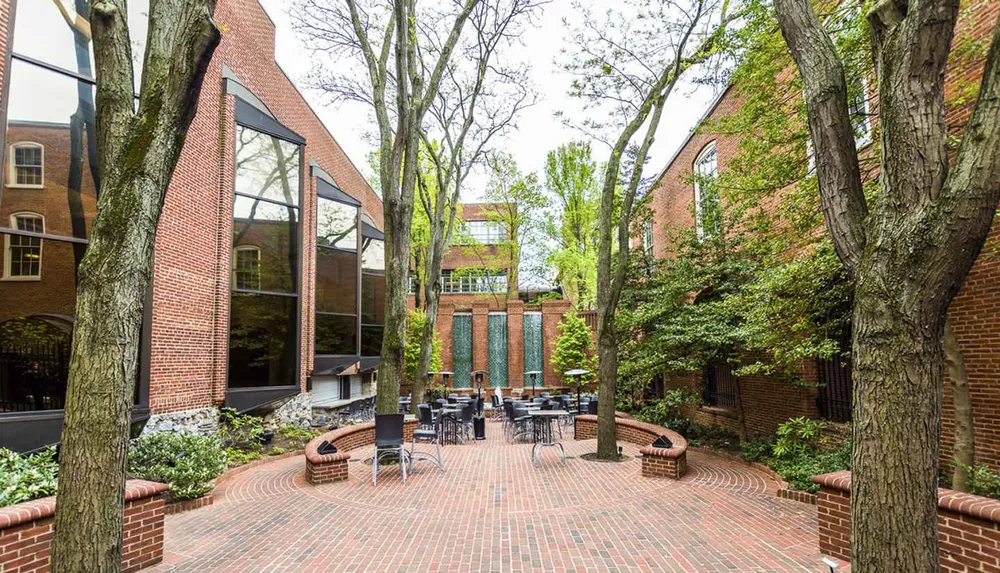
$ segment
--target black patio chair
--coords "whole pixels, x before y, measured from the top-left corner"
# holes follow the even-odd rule
[[[532,419],[528,412],[527,408],[523,407],[514,406],[513,410],[512,431],[514,439],[522,438],[528,436],[531,430],[530,426]]]
[[[373,486],[377,485],[378,466],[381,459],[386,456],[398,456],[404,484],[407,482],[406,463],[407,452],[405,448],[404,431],[404,415],[400,414],[375,415],[375,454],[372,460],[372,480]]]
[[[598,400],[591,400],[587,405],[587,413],[595,415],[598,413]]]
[[[420,426],[414,430],[411,442],[411,446],[409,454],[409,468],[412,473],[413,463],[415,459],[425,459],[434,462],[440,471],[445,471],[441,447],[443,439],[442,425],[443,417],[439,417],[427,427],[424,427],[423,420],[421,420]],[[415,451],[415,446],[418,442],[426,444],[435,444],[435,454],[432,456],[429,452]],[[421,413],[423,419],[424,411],[430,414],[430,408],[424,408],[421,404]]]
[[[462,409],[460,421],[461,440],[464,445],[465,442],[465,438],[473,433],[473,417],[476,412],[474,404],[470,403]]]
[[[418,423],[420,428],[425,429],[434,429],[434,414],[429,404],[419,404],[418,407],[419,419]]]

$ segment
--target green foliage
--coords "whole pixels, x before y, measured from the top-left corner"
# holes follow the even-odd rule
[[[170,432],[157,432],[143,435],[135,440],[128,454],[129,474],[135,477],[165,483],[171,487],[169,494],[173,500],[193,499],[203,495],[213,488],[211,482],[225,471],[227,458],[218,439],[214,437]]]
[[[825,426],[823,422],[804,417],[795,417],[778,426],[777,439],[772,452],[776,458],[790,458],[813,455],[818,452],[823,442],[823,430]]]
[[[596,263],[598,240],[597,226],[599,201],[598,165],[591,157],[590,143],[585,142],[569,142],[548,153],[545,168],[545,187],[556,199],[558,222],[547,225],[547,232],[554,246],[549,254],[549,261],[556,269],[558,282],[562,287],[567,299],[579,308],[586,309],[592,308],[596,300]]]
[[[58,481],[58,464],[55,460],[55,448],[51,447],[33,455],[25,456],[4,448],[0,448],[0,507],[24,502],[48,496],[55,495]]]
[[[289,441],[298,442],[304,444],[322,433],[317,430],[292,424],[280,426],[277,430],[277,435]],[[279,448],[272,448],[270,453],[274,456],[273,450]]]
[[[820,487],[811,481],[814,476],[850,468],[851,449],[852,445],[851,440],[845,440],[836,449],[821,451],[813,454],[782,458],[771,458],[766,462],[794,489],[815,493]]]
[[[681,425],[677,420],[682,420],[681,409],[684,405],[700,403],[700,396],[688,390],[674,389],[666,392],[664,397],[647,404],[636,414],[636,418],[644,422],[673,428],[668,424]]]
[[[229,467],[235,467],[243,465],[256,460],[261,459],[262,455],[261,449],[251,450],[247,450],[235,447],[226,447],[224,451]]]
[[[241,414],[232,408],[221,408],[220,413],[220,426],[218,432],[218,436],[223,446],[228,449],[237,449],[249,452],[259,452],[262,447],[262,440],[265,430],[262,418],[247,414]]]
[[[966,470],[969,476],[969,493],[976,495],[1000,499],[1000,473],[996,473],[991,470],[989,466],[984,463],[980,463],[971,467],[961,464]]]
[[[575,310],[571,309],[563,318],[559,325],[560,334],[556,340],[555,348],[551,358],[556,370],[568,384],[574,385],[578,382],[576,378],[563,375],[567,371],[579,368],[590,371],[587,375],[580,377],[579,381],[581,385],[591,382],[595,377],[597,362],[591,330]]]
[[[404,376],[412,382],[417,374],[420,353],[421,333],[427,320],[426,315],[422,310],[417,309],[410,312],[407,317],[407,331],[406,346],[404,350]],[[431,360],[429,366],[429,371],[437,371],[441,369],[442,360],[441,355],[440,339],[435,332],[432,342]]]
[[[268,451],[268,455],[273,456],[278,456],[283,454],[287,452],[286,451],[285,448],[281,447],[273,447]]]
[[[750,462],[763,462],[772,456],[775,440],[773,436],[762,437],[747,439],[741,444],[740,451],[740,455],[743,460]]]

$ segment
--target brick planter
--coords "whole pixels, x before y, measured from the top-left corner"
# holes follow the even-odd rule
[[[374,434],[375,422],[343,427],[326,433],[314,439],[307,444],[304,451],[306,462],[306,479],[311,485],[348,480],[348,461],[352,458],[347,452],[353,449],[374,444]],[[334,454],[322,455],[318,454],[318,448],[323,441],[328,441],[337,447],[338,452]],[[418,425],[417,419],[406,420],[404,427],[404,437],[407,442],[412,438],[413,431]]]
[[[57,497],[48,497],[37,500],[0,508],[0,572],[48,571],[51,565],[50,546],[53,535],[54,519]],[[122,556],[122,570],[128,572],[139,570],[162,561],[163,555],[164,492],[168,490],[167,485],[141,480],[130,480],[126,483]]]
[[[947,572],[965,572],[1000,571],[1000,501],[941,488],[938,491],[938,525],[939,555],[941,570]],[[848,470],[819,476],[812,479],[822,487],[817,495],[819,521],[820,549],[822,553],[850,562],[850,496],[851,474]]]
[[[212,493],[208,493],[198,498],[168,503],[164,506],[164,511],[166,515],[172,515],[212,505],[214,500]]]
[[[682,436],[667,428],[641,422],[615,414],[617,433],[620,440],[641,446],[642,462],[642,476],[647,477],[665,477],[679,480],[687,470],[686,459],[687,442]],[[596,439],[597,434],[597,415],[578,415],[576,418],[574,440]],[[656,448],[651,445],[661,434],[667,436],[674,445],[670,448]]]

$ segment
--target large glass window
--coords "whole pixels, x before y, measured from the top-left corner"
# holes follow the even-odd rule
[[[469,221],[465,223],[460,230],[456,239],[458,243],[476,243],[484,245],[496,245],[502,243],[506,238],[506,232],[505,227],[501,222],[480,220],[478,221]]]
[[[299,146],[249,128],[237,126],[235,192],[233,212],[233,288],[230,313],[229,368],[228,384],[232,388],[295,385],[299,354],[298,334],[299,330],[300,227]]]
[[[707,232],[714,233],[718,231],[718,203],[715,182],[718,173],[716,143],[711,141],[703,150],[696,159],[694,166],[694,185],[696,229],[698,238],[702,238]]]
[[[318,197],[317,214],[317,233],[315,291],[316,317],[315,355],[357,355],[359,339],[358,286],[359,261],[358,242],[358,208],[326,197]]]
[[[364,237],[362,260],[362,311],[361,352],[363,356],[375,356],[380,355],[381,351],[384,316],[385,284],[385,263],[384,244],[383,240],[370,237]]]
[[[491,294],[507,292],[507,277],[505,271],[495,271],[476,269],[464,269],[462,270],[446,270],[442,272],[442,292],[450,294]]]

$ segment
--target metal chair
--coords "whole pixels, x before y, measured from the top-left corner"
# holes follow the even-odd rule
[[[425,429],[434,429],[434,414],[429,404],[419,404],[418,407],[419,419],[418,423],[420,428]]]
[[[404,484],[408,481],[406,471],[407,453],[405,448],[404,431],[404,415],[400,414],[375,415],[375,454],[372,460],[372,480],[373,486],[377,485],[377,476],[379,463],[382,457],[391,455],[398,456]]]
[[[473,418],[476,411],[474,403],[470,403],[463,408],[461,412],[460,424],[461,424],[460,430],[461,440],[464,445],[465,441],[465,437],[473,433]]]
[[[587,406],[587,413],[595,415],[598,413],[598,400],[591,400]]]
[[[409,468],[412,473],[414,459],[425,459],[434,462],[440,471],[445,471],[443,460],[441,442],[442,444],[442,417],[437,418],[436,422],[431,423],[430,428],[424,427],[423,420],[425,410],[430,415],[430,408],[425,405],[421,405],[421,411],[422,419],[419,427],[414,430],[411,442],[411,446],[409,454]],[[429,452],[415,451],[415,446],[418,441],[421,443],[431,443],[435,445],[435,454],[432,456]]]

